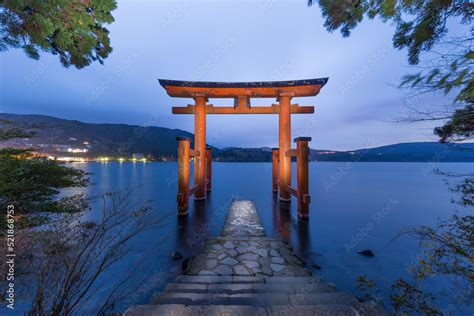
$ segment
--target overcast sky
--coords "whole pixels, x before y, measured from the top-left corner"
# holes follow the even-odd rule
[[[56,56],[43,53],[39,61],[31,60],[19,49],[0,54],[1,66],[0,112],[43,114],[95,123],[105,122],[160,126],[193,131],[193,117],[189,115],[171,115],[171,106],[191,103],[191,99],[171,99],[157,83],[157,78],[204,81],[254,81],[303,79],[329,77],[328,83],[317,97],[293,99],[300,105],[316,105],[315,115],[293,115],[292,136],[313,136],[311,148],[344,150],[403,142],[435,140],[431,133],[435,123],[411,124],[390,122],[404,114],[406,103],[420,104],[440,101],[440,97],[431,96],[405,100],[406,92],[395,88],[402,75],[414,70],[407,65],[406,50],[396,51],[391,44],[394,27],[376,20],[367,20],[357,27],[349,38],[343,38],[339,32],[329,33],[324,29],[320,9],[316,6],[308,8],[305,0],[280,1],[270,0],[242,1],[179,1],[118,1],[118,9],[113,12],[116,21],[109,28],[113,51],[103,65],[96,63],[81,70],[63,67]],[[219,147],[235,146],[248,147],[278,145],[278,116],[271,115],[209,115],[208,120],[208,142]],[[255,105],[270,105],[274,99],[252,100]],[[228,105],[230,100],[210,100],[215,105]]]

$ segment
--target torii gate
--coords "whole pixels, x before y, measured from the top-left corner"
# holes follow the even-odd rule
[[[262,82],[202,82],[167,80],[159,79],[161,85],[171,97],[193,98],[196,103],[183,107],[172,107],[172,114],[195,114],[194,150],[190,149],[190,139],[185,137],[178,137],[178,215],[187,215],[189,207],[189,197],[194,194],[194,200],[202,200],[206,198],[206,191],[211,191],[211,181],[212,153],[210,148],[206,148],[206,114],[279,114],[279,148],[272,148],[272,188],[274,192],[279,192],[279,200],[284,201],[291,201],[291,195],[296,196],[298,201],[298,215],[303,218],[307,218],[310,200],[309,191],[308,175],[309,137],[296,137],[297,149],[291,149],[291,114],[309,114],[314,113],[314,106],[301,106],[291,103],[292,97],[304,97],[317,95],[329,78],[320,78],[305,80]],[[206,104],[210,98],[235,98],[234,106],[215,106],[211,104]],[[250,98],[276,98],[278,103],[267,106],[251,106]],[[291,187],[291,157],[297,157],[297,189]],[[189,166],[190,156],[194,156],[194,185],[189,187]]]

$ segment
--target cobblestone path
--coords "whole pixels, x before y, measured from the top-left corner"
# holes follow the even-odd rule
[[[252,202],[247,200],[236,200],[231,204],[224,227],[219,237],[208,239],[203,249],[191,261],[185,275],[179,276],[160,293],[155,294],[148,305],[133,306],[126,311],[126,316],[151,315],[293,315],[385,315],[383,308],[378,305],[359,303],[353,295],[338,291],[334,285],[312,276],[311,272],[305,267],[304,262],[297,257],[289,245],[280,240],[266,237],[257,212]]]

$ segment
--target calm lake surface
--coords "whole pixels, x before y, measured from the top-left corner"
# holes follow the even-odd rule
[[[434,173],[433,169],[463,173],[472,172],[474,164],[465,163],[383,163],[319,162],[310,164],[310,190],[311,194],[310,219],[306,222],[297,221],[295,199],[290,207],[280,206],[275,195],[271,192],[271,163],[213,163],[213,190],[206,202],[190,203],[190,213],[186,219],[180,220],[176,217],[177,163],[125,163],[111,162],[106,164],[90,163],[76,165],[91,173],[92,186],[84,192],[93,195],[107,191],[121,191],[140,185],[134,194],[135,201],[152,200],[153,211],[160,215],[171,214],[163,222],[161,227],[145,233],[138,238],[130,255],[116,266],[113,273],[118,276],[132,266],[135,271],[137,289],[122,302],[120,308],[125,308],[130,305],[146,303],[154,292],[159,291],[181,271],[180,262],[171,260],[170,253],[175,250],[181,251],[185,257],[193,256],[200,248],[200,244],[208,237],[218,235],[223,225],[229,203],[233,198],[251,199],[255,204],[268,236],[285,238],[304,259],[319,264],[323,268],[312,272],[337,285],[340,289],[357,294],[354,281],[357,276],[364,275],[375,281],[380,289],[380,296],[387,301],[389,287],[399,277],[408,277],[408,267],[414,263],[419,249],[417,243],[406,238],[390,241],[403,228],[415,225],[436,225],[437,220],[448,218],[456,207],[450,202],[454,196],[440,175]],[[452,289],[449,280],[431,282],[430,289]],[[371,249],[375,254],[374,258],[361,257],[356,251]],[[456,307],[442,301],[437,301],[448,311],[455,311]]]

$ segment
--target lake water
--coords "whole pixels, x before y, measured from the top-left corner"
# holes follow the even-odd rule
[[[334,163],[326,162],[310,163],[310,219],[306,222],[298,221],[296,215],[296,200],[292,199],[291,207],[280,206],[275,195],[271,192],[271,163],[213,163],[213,189],[206,202],[190,203],[190,212],[187,218],[179,220],[176,215],[177,163],[111,163],[89,163],[76,165],[91,173],[92,186],[85,191],[90,194],[108,191],[118,191],[133,187],[140,186],[133,196],[137,201],[152,199],[153,211],[159,214],[172,214],[164,220],[162,227],[145,233],[135,241],[133,252],[115,267],[114,272],[118,276],[126,270],[134,260],[140,260],[140,264],[135,268],[139,287],[119,307],[146,303],[154,292],[159,291],[180,272],[180,263],[170,259],[170,253],[177,249],[187,257],[195,254],[206,237],[218,235],[223,225],[230,200],[234,198],[250,199],[254,202],[268,236],[285,238],[302,257],[323,267],[312,272],[335,284],[341,289],[356,294],[354,281],[357,276],[364,275],[375,281],[380,289],[380,296],[387,301],[389,287],[399,277],[408,277],[408,267],[413,264],[419,250],[416,242],[403,237],[392,242],[392,238],[403,228],[415,225],[435,225],[438,219],[448,218],[456,207],[450,201],[454,197],[441,176],[431,171],[435,168],[462,173],[472,172],[472,163],[444,163],[440,164],[416,163]],[[447,280],[431,282],[430,289],[450,289]],[[356,251],[370,248],[375,254],[374,258],[361,257]],[[457,308],[439,300],[444,309],[453,311]]]

